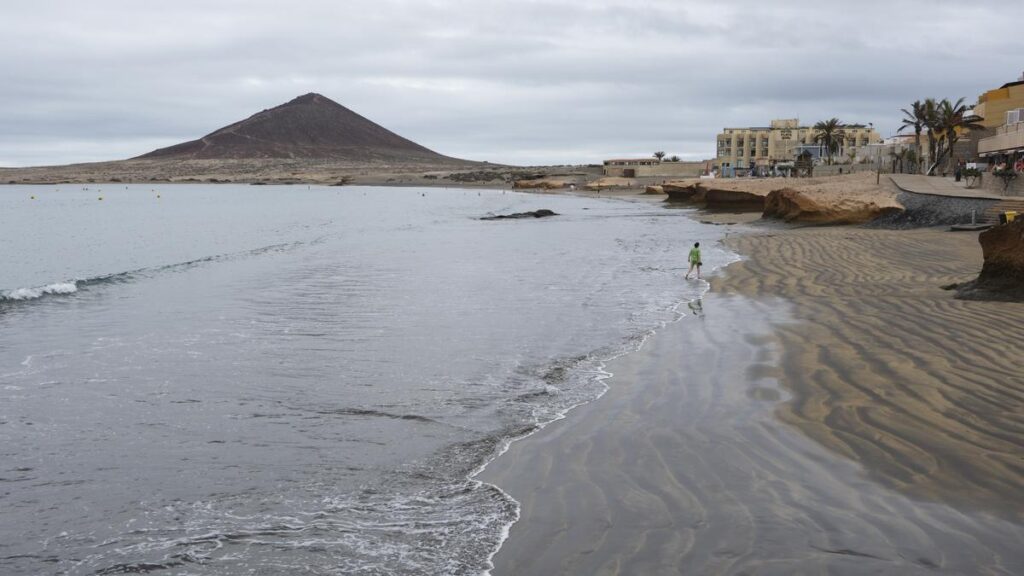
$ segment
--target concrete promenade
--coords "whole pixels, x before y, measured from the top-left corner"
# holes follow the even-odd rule
[[[979,199],[1002,200],[1013,197],[995,194],[988,190],[966,188],[964,181],[957,182],[951,177],[942,177],[907,174],[892,174],[888,176],[897,187],[902,190],[908,192],[941,196]]]

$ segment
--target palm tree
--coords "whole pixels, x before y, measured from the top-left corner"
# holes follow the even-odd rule
[[[672,155],[668,160],[670,162],[680,162],[680,157],[676,155]]]
[[[900,148],[901,149],[891,151],[890,156],[892,159],[892,173],[904,173],[904,161],[908,154],[911,150]]]
[[[912,173],[919,173],[918,159],[919,161],[918,152],[914,149],[910,149],[906,151],[904,160],[910,168]]]
[[[666,154],[664,151],[656,151],[653,155],[654,157],[658,159],[659,163],[663,159]]]
[[[938,130],[938,102],[932,98],[926,98],[922,105],[923,119],[924,126],[928,129],[927,136],[929,153],[928,158],[933,163],[931,167],[927,169],[926,173],[930,174],[934,167],[935,159],[937,155],[937,140],[936,133]]]
[[[960,98],[953,104],[947,99],[943,99],[936,108],[936,119],[935,123],[936,129],[940,131],[938,137],[938,148],[936,156],[929,173],[933,172],[946,154],[952,163],[954,146],[963,132],[983,129],[978,118],[973,116],[965,118],[967,107],[963,104],[964,98]]]
[[[901,109],[905,116],[900,127],[896,132],[902,132],[904,129],[913,128],[915,135],[916,157],[920,157],[921,141],[921,134],[926,124],[926,120],[925,107],[919,99],[911,105],[911,110]]]
[[[828,164],[832,165],[832,157],[838,150],[840,142],[844,135],[843,127],[845,126],[839,119],[834,118],[824,121],[820,121],[815,124],[813,128],[815,130],[814,141],[824,146],[828,159]]]

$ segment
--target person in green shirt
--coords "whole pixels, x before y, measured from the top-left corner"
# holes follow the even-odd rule
[[[688,280],[692,272],[696,269],[698,279],[701,279],[701,268],[702,264],[700,248],[700,243],[696,242],[689,253],[688,259],[690,266],[685,278]]]

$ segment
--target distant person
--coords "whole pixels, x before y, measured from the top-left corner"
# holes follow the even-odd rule
[[[696,267],[697,279],[701,279],[701,268],[702,264],[700,248],[700,243],[696,242],[689,253],[688,259],[690,266],[688,271],[685,276],[686,280],[689,280],[690,275]]]

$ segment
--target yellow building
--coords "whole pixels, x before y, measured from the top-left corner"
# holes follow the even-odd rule
[[[1024,107],[1024,80],[1005,84],[999,88],[987,91],[979,97],[978,103],[974,108],[974,114],[982,119],[981,124],[986,128],[997,128],[1007,123],[1007,113]]]
[[[751,166],[766,168],[781,162],[792,162],[800,151],[807,150],[815,157],[826,155],[814,140],[815,130],[809,126],[801,126],[798,119],[781,119],[772,121],[768,127],[726,128],[717,137],[715,166],[721,174],[728,176],[737,172],[746,173]],[[840,139],[840,148],[835,158],[843,159],[849,150],[857,149],[881,142],[881,138],[871,125],[851,124],[843,127]]]
[[[989,135],[978,141],[977,149],[979,156],[988,157],[1010,155],[1016,152],[1024,152],[1024,80],[1006,84],[997,89],[990,90],[981,95],[973,113],[982,119],[981,124],[990,131],[985,132]]]

